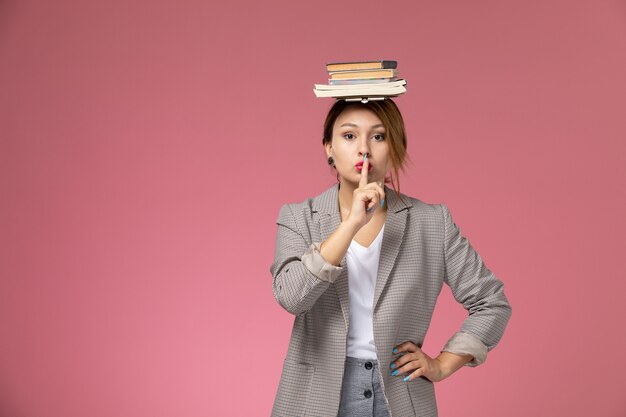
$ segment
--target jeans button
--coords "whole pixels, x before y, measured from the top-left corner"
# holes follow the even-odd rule
[[[365,363],[365,368],[369,370],[372,369],[372,362],[369,362],[369,361]]]
[[[364,393],[364,395],[366,398],[370,398],[372,396],[372,392],[370,390],[366,390]]]

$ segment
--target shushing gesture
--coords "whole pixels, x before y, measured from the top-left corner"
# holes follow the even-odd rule
[[[384,189],[382,186],[382,181],[368,183],[369,162],[365,155],[363,162],[359,184],[358,188],[354,190],[353,195],[352,207],[348,218],[358,224],[359,229],[369,222],[377,209],[383,206],[385,197]]]

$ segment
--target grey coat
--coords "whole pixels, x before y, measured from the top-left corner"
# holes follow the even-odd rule
[[[392,347],[408,340],[421,347],[430,323],[435,304],[444,282],[450,287],[454,297],[469,312],[459,331],[450,338],[442,350],[462,354],[472,354],[475,358],[465,366],[476,366],[485,361],[488,352],[496,346],[503,335],[512,311],[503,289],[503,284],[488,268],[454,222],[445,204],[429,204],[396,192],[385,186],[388,208],[373,302],[373,330],[375,347],[382,371],[380,377],[391,417],[434,417],[438,415],[433,382],[423,376],[404,383],[402,376],[392,376],[384,370],[402,354],[392,354]],[[319,244],[327,239],[341,223],[338,201],[338,183],[322,193],[299,203],[285,204],[280,208],[274,260],[270,268],[273,293],[278,303],[295,318],[271,416],[295,417],[300,416],[336,417],[339,407],[349,322],[349,294],[347,269],[345,256],[338,267],[329,263],[319,254]]]

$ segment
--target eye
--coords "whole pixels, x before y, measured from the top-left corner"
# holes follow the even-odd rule
[[[377,137],[381,138],[377,140],[379,141],[381,141],[385,140],[385,135],[383,134],[377,134],[374,136],[375,138]]]
[[[351,133],[347,133],[342,136],[347,139],[353,139],[351,138],[355,136]],[[347,137],[350,136],[352,137]]]

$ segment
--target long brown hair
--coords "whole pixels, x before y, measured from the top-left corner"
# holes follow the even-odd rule
[[[391,99],[387,98],[383,100],[371,100],[366,103],[358,102],[349,102],[341,99],[336,101],[330,109],[325,120],[323,130],[323,145],[331,143],[334,123],[341,113],[349,107],[354,107],[363,108],[374,112],[381,121],[386,131],[386,139],[388,143],[389,158],[391,159],[392,167],[392,171],[389,177],[385,177],[384,182],[389,183],[400,198],[400,186],[399,171],[404,171],[405,161],[410,160],[407,151],[407,141],[403,118],[400,111],[395,103]]]

